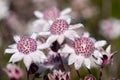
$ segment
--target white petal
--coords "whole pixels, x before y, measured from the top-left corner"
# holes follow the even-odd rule
[[[70,25],[69,29],[77,29],[81,27],[84,27],[84,25],[80,23],[79,24],[71,25]]]
[[[68,65],[69,65],[73,64],[76,60],[76,53],[75,55],[74,53],[70,55],[68,61]]]
[[[74,49],[67,45],[66,44],[62,50],[61,49],[62,53],[75,53]]]
[[[32,53],[30,56],[32,59],[34,63],[39,63],[40,61],[40,57],[39,53]]]
[[[111,53],[111,45],[110,45],[106,48],[106,52]]]
[[[95,44],[96,49],[97,48],[102,47],[108,43],[104,40],[100,40],[102,41],[97,41]]]
[[[34,15],[38,18],[43,18],[43,14],[39,11],[34,11]]]
[[[89,37],[91,35],[87,32],[84,32],[83,35],[83,37]]]
[[[10,48],[17,48],[17,44],[13,44],[11,45],[7,46]]]
[[[37,34],[41,35],[40,36],[50,35],[50,32],[41,32]]]
[[[91,63],[90,59],[85,59],[84,62],[85,65],[89,70],[91,66]]]
[[[46,42],[38,46],[38,49],[44,49],[50,47],[50,46],[53,42],[57,40],[58,36],[56,35],[53,35],[49,36]]]
[[[5,49],[5,53],[13,53],[17,52],[17,49]]]
[[[74,64],[76,70],[78,70],[81,66],[84,60],[84,57],[80,56],[75,58],[77,59],[76,60]]]
[[[36,39],[37,37],[37,33],[33,33],[31,36],[31,38]]]
[[[97,50],[95,50],[93,55],[97,58],[102,57],[102,53],[101,53]]]
[[[61,15],[65,15],[70,13],[72,10],[71,8],[65,8],[67,9],[62,10]]]
[[[57,40],[59,44],[62,44],[64,40],[65,36],[64,38],[64,35],[60,35]]]
[[[41,62],[43,62],[46,58],[45,53],[44,53],[41,51],[39,51],[38,54],[39,55],[41,56],[39,57]]]
[[[16,36],[13,36],[14,39],[17,44],[19,40],[20,42],[20,36],[14,35]]]
[[[23,59],[23,61],[27,69],[28,71],[29,69],[29,68],[32,62],[32,58],[28,55],[25,55]]]
[[[72,30],[67,30],[67,32],[66,30],[64,34],[66,38],[67,37],[69,39],[74,40],[75,38],[79,38],[79,35],[77,34],[78,33]]]
[[[9,62],[13,62],[14,63],[22,60],[23,59],[23,55],[19,53],[14,53],[11,57],[9,61]]]
[[[71,17],[70,17],[66,19],[67,23],[70,24],[71,22]]]

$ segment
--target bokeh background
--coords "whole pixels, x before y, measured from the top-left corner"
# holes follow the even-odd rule
[[[0,80],[9,80],[7,75],[6,74],[3,70],[3,68],[5,68],[7,63],[8,63],[10,56],[11,55],[5,55],[4,53],[5,47],[6,49],[8,45],[14,43],[13,39],[13,35],[17,34],[21,35],[25,35],[28,34],[29,27],[31,22],[36,19],[38,19],[34,16],[33,12],[36,10],[44,11],[46,9],[50,7],[56,6],[57,7],[61,10],[62,10],[68,7],[72,8],[73,11],[69,14],[72,16],[72,22],[71,24],[79,23],[80,22],[84,24],[87,31],[90,32],[91,36],[97,38],[95,39],[100,40],[104,39],[108,41],[108,43],[112,45],[112,51],[118,51],[116,55],[114,57],[113,65],[109,65],[104,68],[103,76],[103,80],[111,80],[111,78],[118,78],[114,80],[119,80],[120,78],[120,36],[119,36],[116,38],[112,39],[108,37],[103,35],[101,30],[100,29],[100,22],[105,19],[109,19],[113,18],[119,20],[120,20],[120,0],[0,0]],[[81,68],[80,71],[81,76],[85,76],[88,72],[83,68]],[[92,72],[97,78],[99,73],[98,69],[94,69],[93,67]],[[73,80],[78,80],[78,77],[76,76],[76,72],[75,75],[73,70],[72,75]],[[25,78],[22,79],[25,80]],[[120,28],[120,25],[119,26]],[[115,26],[114,27],[115,29]]]

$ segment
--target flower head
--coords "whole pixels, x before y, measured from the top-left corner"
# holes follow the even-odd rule
[[[41,45],[42,49],[43,47],[46,48],[50,47],[51,44],[56,41],[60,44],[62,44],[66,37],[67,38],[71,40],[73,40],[77,37],[79,37],[79,36],[76,31],[72,30],[75,29],[77,29],[81,27],[83,27],[83,25],[79,23],[79,24],[72,25],[68,25],[70,24],[68,19],[67,21],[63,19],[60,19],[56,20],[52,23],[50,28],[48,32],[41,32],[38,34],[42,36],[49,35],[48,39],[47,39],[45,44]]]
[[[62,48],[62,53],[70,53],[70,55],[68,61],[68,65],[70,65],[74,63],[75,69],[79,69],[80,68],[82,64],[86,66],[86,67],[90,69],[90,67],[93,65],[90,65],[94,62],[92,60],[92,55],[96,55],[94,52],[97,48],[98,49],[106,44],[106,41],[102,40],[104,41],[96,41],[92,38],[90,38],[88,33],[84,33],[82,37],[78,38],[74,41],[73,42],[72,46],[68,46],[67,43],[63,49]],[[98,55],[100,54],[96,54]]]
[[[48,74],[48,76],[49,80],[71,80],[70,77],[70,73],[68,72],[62,72],[60,69],[59,71],[55,70],[54,69],[53,74]]]
[[[84,77],[86,78],[83,80],[96,80],[96,78],[92,75],[91,74]]]
[[[106,48],[106,50],[103,49],[99,49],[98,52],[99,54],[100,52],[101,56],[95,56],[97,60],[96,63],[97,64],[104,66],[104,65],[111,64],[113,60],[113,57],[116,52],[112,53],[111,52],[111,45],[110,45]]]
[[[14,64],[7,64],[6,70],[5,68],[4,70],[7,74],[9,77],[9,78],[13,79],[17,79],[17,80],[21,78],[23,76],[23,72],[20,67]]]
[[[5,53],[14,53],[11,57],[9,61],[9,62],[13,62],[14,63],[19,61],[23,59],[25,65],[28,70],[32,62],[39,62],[37,63],[42,62],[43,62],[44,59],[46,59],[46,57],[42,51],[40,51],[38,47],[40,43],[38,42],[37,42],[36,38],[37,36],[34,32],[31,37],[27,37],[25,36],[21,37],[17,36],[14,36],[14,40],[16,41],[16,44],[14,44],[7,47],[9,48],[5,49]]]
[[[71,21],[70,16],[71,15],[67,15],[71,12],[71,9],[69,8],[64,9],[66,10],[61,11],[57,8],[56,7],[53,7],[49,8],[44,11],[43,12],[43,13],[39,11],[35,11],[34,13],[35,15],[38,19],[34,21],[33,22],[31,27],[30,25],[28,30],[31,32],[37,32],[44,31],[48,31],[51,26],[49,25],[52,23],[54,23],[52,22],[58,19],[64,19],[65,20],[70,19]]]

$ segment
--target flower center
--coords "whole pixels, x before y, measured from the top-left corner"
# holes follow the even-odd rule
[[[76,42],[73,43],[73,47],[77,55],[81,54],[82,55],[86,57],[92,56],[91,55],[94,51],[95,47],[93,41],[90,39],[85,37],[81,37],[83,38],[80,38],[74,41]]]
[[[60,10],[54,7],[48,9],[44,12],[44,16],[43,16],[45,20],[56,20],[60,15]]]
[[[50,28],[51,33],[54,34],[61,34],[62,33],[69,28],[69,24],[64,20],[61,19],[54,21]]]
[[[24,54],[28,54],[32,52],[36,51],[37,47],[37,43],[36,40],[32,39],[33,38],[22,37],[18,43],[17,45],[17,49],[20,50],[18,51]]]

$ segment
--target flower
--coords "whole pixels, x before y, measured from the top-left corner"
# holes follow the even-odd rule
[[[115,39],[119,37],[120,35],[120,20],[109,18],[111,19],[102,20],[100,23],[100,31],[102,35],[106,37],[111,39]]]
[[[14,36],[14,40],[16,41],[16,44],[14,44],[7,47],[9,48],[5,49],[5,53],[10,53],[8,54],[13,53],[14,53],[11,57],[9,61],[9,62],[13,62],[14,63],[19,61],[23,59],[23,61],[28,71],[29,69],[29,68],[32,62],[39,62],[37,63],[42,62],[43,62],[44,59],[46,59],[46,57],[43,52],[39,50],[38,45],[39,47],[40,43],[36,41],[36,38],[37,36],[34,32],[31,37],[27,37],[23,36],[23,37],[18,36]]]
[[[49,35],[49,36],[45,43],[43,45],[42,44],[40,48],[46,48],[50,47],[50,46],[53,42],[57,40],[59,44],[62,44],[65,38],[67,38],[73,40],[74,40],[75,37],[79,37],[77,33],[78,32],[76,32],[72,29],[76,29],[82,27],[83,27],[83,25],[79,23],[80,24],[70,25],[68,24],[70,23],[62,19],[57,19],[59,20],[55,20],[52,24],[48,32],[40,32],[39,35],[44,36],[45,35]]]
[[[20,67],[14,64],[7,64],[6,69],[4,69],[4,70],[11,79],[17,79],[17,80],[21,78],[23,76],[23,72]]]
[[[97,64],[104,66],[104,65],[111,64],[113,61],[113,57],[116,52],[112,53],[111,52],[111,45],[110,45],[105,49],[107,50],[101,49],[100,50],[99,48],[98,53],[102,54],[99,56],[95,56],[97,60],[96,63]]]
[[[54,7],[50,7],[52,8],[49,8],[43,12],[43,13],[39,11],[35,11],[34,13],[35,15],[38,19],[34,21],[33,20],[33,25],[31,26],[29,26],[29,31],[36,32],[44,31],[48,31],[50,27],[50,23],[51,23],[57,19],[60,18],[61,19],[65,19],[65,20],[69,18],[71,16],[67,14],[71,12],[71,9],[69,8],[67,8],[62,11],[61,12],[58,8]]]
[[[91,74],[84,77],[86,78],[83,80],[96,80],[96,78]]]
[[[70,65],[74,63],[75,69],[78,70],[81,66],[83,63],[89,70],[92,65],[91,64],[93,63],[92,59],[92,55],[100,55],[93,52],[95,51],[95,50],[105,45],[106,43],[107,42],[103,40],[99,41],[96,41],[92,38],[89,37],[89,33],[84,33],[82,37],[78,38],[74,41],[73,40],[73,44],[70,46],[69,47],[66,43],[65,47],[60,51],[63,53],[70,53],[70,55],[68,61],[68,65]]]
[[[60,69],[59,71],[55,70],[54,69],[53,74],[48,74],[48,76],[49,80],[71,80],[70,77],[70,72],[62,72]]]

